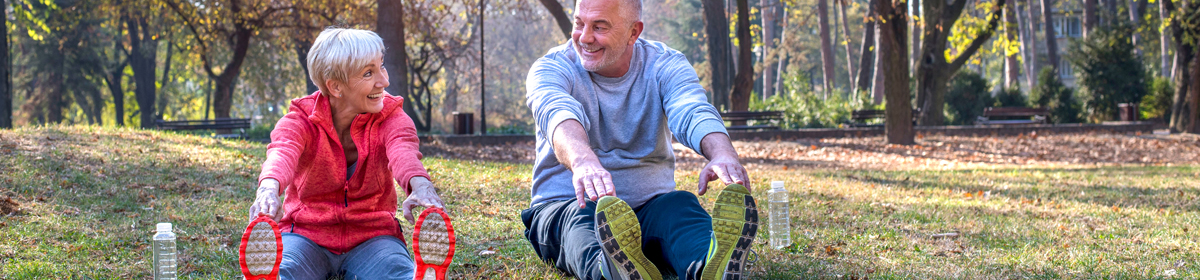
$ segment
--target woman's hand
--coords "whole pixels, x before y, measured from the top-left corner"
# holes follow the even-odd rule
[[[405,219],[411,223],[416,223],[412,213],[412,209],[417,206],[428,208],[431,207],[444,208],[442,201],[436,192],[432,182],[424,177],[417,176],[412,178],[409,183],[411,191],[407,197],[402,203],[402,209]]]
[[[256,197],[249,210],[249,220],[252,221],[261,213],[269,215],[276,222],[280,221],[284,213],[279,200],[279,183],[274,179],[267,178],[263,180],[260,184],[256,192]]]

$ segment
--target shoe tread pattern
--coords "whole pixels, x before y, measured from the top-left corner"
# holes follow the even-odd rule
[[[659,280],[663,278],[657,268],[642,254],[642,238],[639,224],[636,215],[628,205],[618,199],[611,199],[603,198],[598,206],[596,223],[598,235],[605,254],[614,262],[614,267],[621,271],[615,272],[621,276],[627,276],[631,280]]]

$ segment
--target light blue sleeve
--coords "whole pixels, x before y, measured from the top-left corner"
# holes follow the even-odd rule
[[[527,104],[531,110],[538,130],[553,144],[553,133],[555,128],[564,121],[574,119],[580,122],[587,132],[590,128],[581,104],[570,93],[572,86],[570,79],[573,65],[562,56],[556,47],[550,53],[536,61],[529,70],[526,82],[527,97]]]
[[[719,113],[716,108],[709,103],[705,94],[705,90],[699,83],[698,76],[684,55],[675,50],[669,50],[658,58],[661,65],[658,78],[660,87],[660,91],[663,95],[663,107],[666,112],[669,129],[682,144],[702,155],[701,142],[706,135],[717,132],[728,134]]]

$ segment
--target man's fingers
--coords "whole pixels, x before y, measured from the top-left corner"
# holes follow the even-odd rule
[[[713,170],[718,176],[725,184],[729,184],[733,183],[733,181],[730,177],[728,170],[726,170],[724,166],[723,166],[718,165],[713,167]]]
[[[611,176],[605,176],[601,178],[601,179],[605,194],[613,196],[615,196],[615,187],[613,182],[612,181]]]
[[[598,196],[597,195],[595,189],[595,187],[591,180],[584,179],[583,186],[588,200],[596,200]]]
[[[712,175],[709,169],[705,168],[700,172],[698,180],[698,195],[704,195],[707,190],[707,185],[710,180]]]
[[[592,181],[592,185],[596,194],[596,199],[609,194],[608,189],[602,177],[593,177],[591,181]]]
[[[586,207],[586,204],[584,198],[584,191],[582,185],[581,186],[579,182],[576,182],[576,194],[577,202],[578,202],[581,209]]]

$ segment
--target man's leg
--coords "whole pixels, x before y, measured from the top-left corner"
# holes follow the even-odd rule
[[[290,233],[282,233],[282,243],[283,249],[279,276],[285,280],[324,280],[328,278],[330,274],[331,266],[329,258],[330,254],[328,250],[318,245],[302,235]]]
[[[641,225],[645,253],[648,258],[666,271],[668,266],[682,279],[697,279],[703,267],[712,231],[712,218],[703,208],[694,194],[684,191],[674,191],[654,197],[635,210]]]
[[[576,199],[564,201],[547,202],[522,211],[522,219],[526,227],[526,236],[534,250],[543,261],[552,263],[559,269],[584,280],[601,280],[602,249],[596,236],[595,227],[595,217],[596,202],[586,201],[586,208],[579,208]]]
[[[386,235],[376,237],[364,242],[345,254],[345,260],[341,266],[345,272],[344,279],[348,280],[357,279],[382,279],[405,280],[413,279],[415,264],[403,242],[396,237]]]

